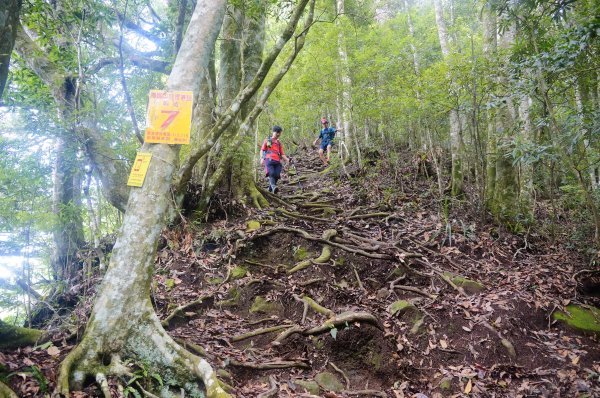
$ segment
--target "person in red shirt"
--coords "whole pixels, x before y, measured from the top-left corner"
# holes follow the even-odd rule
[[[278,190],[277,185],[277,181],[279,180],[282,167],[281,159],[286,160],[285,161],[290,163],[291,159],[285,155],[282,143],[279,139],[283,130],[281,126],[275,125],[272,129],[272,136],[264,140],[262,147],[261,146],[260,158],[261,165],[265,166],[267,171],[267,175],[269,178],[269,192],[277,193]]]

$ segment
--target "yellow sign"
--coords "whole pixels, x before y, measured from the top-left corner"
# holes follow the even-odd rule
[[[148,125],[145,136],[145,142],[152,143],[179,144],[189,144],[190,140],[191,119],[192,113],[193,91],[175,91],[171,92],[158,90],[151,90],[149,95],[148,116],[147,114]]]
[[[129,186],[140,187],[142,186],[152,157],[152,153],[143,153],[139,152],[136,156],[129,178],[127,184]]]

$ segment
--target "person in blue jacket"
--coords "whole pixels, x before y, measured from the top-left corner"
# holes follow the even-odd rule
[[[323,127],[320,131],[319,137],[312,143],[314,147],[320,139],[321,141],[319,152],[319,156],[323,163],[327,166],[330,159],[331,148],[337,131],[341,131],[341,129],[337,129],[333,127],[329,127],[329,123],[326,118],[322,118],[321,123]],[[325,149],[328,154],[325,158],[324,154]]]

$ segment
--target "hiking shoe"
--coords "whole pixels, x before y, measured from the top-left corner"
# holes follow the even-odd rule
[[[272,189],[270,185],[267,190],[269,191],[267,192],[272,192]]]
[[[273,190],[273,194],[274,192],[275,194],[279,192],[278,186],[277,188],[276,186]]]

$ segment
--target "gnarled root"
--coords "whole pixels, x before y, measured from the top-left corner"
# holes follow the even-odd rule
[[[71,384],[76,388],[80,387],[86,377],[93,377],[100,382],[108,376],[121,376],[130,374],[129,368],[122,363],[121,355],[129,359],[147,365],[155,374],[160,374],[164,384],[163,388],[176,387],[184,388],[191,397],[226,398],[232,397],[223,388],[214,371],[207,361],[192,354],[179,345],[165,332],[156,316],[152,313],[134,323],[125,322],[130,332],[116,332],[112,335],[106,335],[95,328],[89,328],[81,343],[67,356],[61,365],[57,383],[56,394],[68,397]],[[109,357],[111,362],[106,364]],[[202,386],[197,381],[202,381]]]

